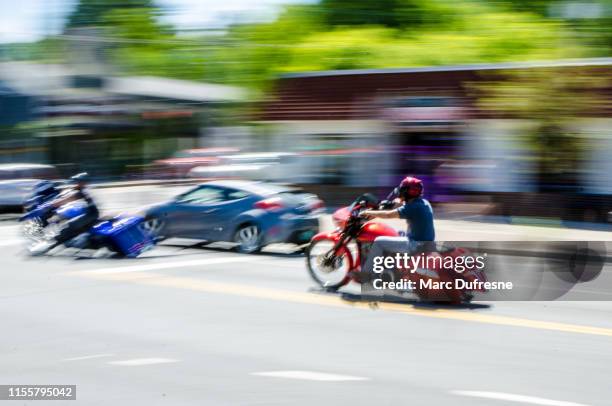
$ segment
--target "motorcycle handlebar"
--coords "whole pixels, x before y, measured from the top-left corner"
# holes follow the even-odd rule
[[[393,208],[395,204],[393,200],[397,197],[398,189],[394,188],[389,194],[385,200],[379,201],[371,194],[366,194],[362,195],[357,199],[353,203],[350,207],[350,218],[362,218],[359,216],[362,210],[371,209],[385,210]]]
[[[396,187],[391,191],[383,201],[392,201],[399,196],[399,189]]]

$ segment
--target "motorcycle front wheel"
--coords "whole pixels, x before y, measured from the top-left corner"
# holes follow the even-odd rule
[[[22,233],[26,239],[25,243],[26,243],[25,247],[28,254],[32,256],[38,256],[46,254],[54,246],[55,238],[59,231],[59,227],[56,223],[51,223],[44,227],[41,222],[34,220],[24,223]]]
[[[22,223],[21,230],[22,234],[26,239],[29,244],[33,243],[37,243],[45,239],[45,228],[43,222],[39,219],[35,218],[33,219],[29,219]]]
[[[348,274],[352,266],[352,258],[350,252],[346,247],[341,247],[333,256],[332,252],[335,242],[330,240],[318,240],[312,242],[307,248],[305,253],[308,271],[314,281],[323,288],[331,290],[335,290],[347,284],[350,280]]]

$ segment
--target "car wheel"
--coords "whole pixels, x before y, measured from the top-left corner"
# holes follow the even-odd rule
[[[262,247],[262,234],[260,229],[257,225],[253,224],[244,224],[239,227],[234,236],[234,242],[237,244],[236,249],[238,252],[245,253],[254,253],[260,251]]]
[[[166,238],[163,234],[165,227],[165,222],[158,217],[147,217],[141,225],[141,229],[154,239],[160,240]]]

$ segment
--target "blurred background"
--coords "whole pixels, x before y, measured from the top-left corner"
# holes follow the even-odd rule
[[[309,1],[107,0],[0,0],[0,193],[5,193],[21,179],[61,178],[85,170],[98,182],[152,181],[169,182],[224,178],[242,178],[295,184],[322,197],[329,206],[344,204],[365,190],[383,195],[409,173],[426,180],[426,197],[437,206],[438,215],[560,220],[602,225],[612,222],[612,57],[612,1],[604,0],[485,1],[481,0],[331,0]]]
[[[0,212],[0,240],[3,264],[0,268],[0,383],[77,385],[82,404],[145,405],[387,405],[407,398],[413,405],[609,405],[612,358],[612,257],[612,0],[0,0]],[[420,176],[436,213],[436,238],[462,246],[490,247],[488,265],[513,278],[522,295],[495,296],[499,301],[456,306],[413,300],[390,303],[362,295],[357,283],[335,293],[317,288],[307,269],[302,249],[315,232],[334,228],[333,212],[367,191],[383,198],[406,175]],[[168,238],[137,259],[113,259],[102,250],[59,249],[39,259],[25,255],[24,229],[14,219],[38,179],[62,179],[86,170],[92,178],[92,195],[105,217],[120,212],[143,215],[151,235]],[[235,182],[193,187],[205,179],[233,178],[284,183],[294,187]],[[387,220],[391,226],[406,229],[405,221]]]

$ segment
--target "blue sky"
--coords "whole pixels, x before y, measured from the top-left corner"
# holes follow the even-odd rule
[[[165,20],[181,28],[223,27],[236,18],[255,20],[269,19],[274,17],[281,4],[311,2],[315,0],[156,0],[157,4],[166,8],[168,12]],[[78,0],[0,0],[0,43],[11,42],[27,42],[37,40],[50,33],[57,33],[61,30],[65,18],[76,5]]]

